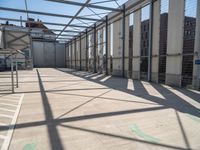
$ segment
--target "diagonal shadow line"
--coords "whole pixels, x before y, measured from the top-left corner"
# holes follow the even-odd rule
[[[179,115],[177,111],[175,111],[178,122],[180,127],[183,138],[188,150],[192,149],[191,148],[191,147],[188,140],[186,133],[183,126]]]
[[[37,70],[38,79],[39,83],[39,86],[41,94],[42,101],[45,114],[46,123],[48,130],[49,137],[50,139],[51,149],[54,150],[62,150],[64,149],[62,145],[62,143],[59,136],[58,132],[56,128],[56,126],[53,121],[54,121],[53,115],[52,112],[50,105],[48,101],[48,98],[45,91],[40,75],[38,69]]]
[[[188,90],[175,88],[177,90],[187,96],[191,98],[195,101],[199,103],[200,103],[200,97],[199,99],[200,95],[200,94],[198,94],[192,91]]]
[[[151,145],[163,147],[174,149],[185,150],[186,150],[188,149],[176,146],[169,145],[157,143],[150,142],[134,138],[125,136],[121,136],[121,135],[114,134],[103,132],[98,131],[94,130],[88,129],[77,127],[75,127],[73,126],[60,124],[60,126],[65,127],[71,129],[82,131],[88,132],[96,134],[99,134],[105,136],[117,138],[121,139],[126,140],[132,141],[139,142]]]
[[[99,95],[94,97],[87,101],[75,107],[67,112],[63,114],[58,117],[57,118],[57,119],[62,117],[66,115],[75,110],[76,110],[81,107],[85,105],[98,98],[101,96],[103,96],[105,94],[110,92],[112,90],[109,90]]]
[[[133,103],[139,103],[144,104],[155,105],[159,105],[157,104],[156,104],[152,102],[153,103],[149,102],[143,102],[131,100],[120,99],[105,97],[106,96],[101,97],[103,96],[98,97],[105,100],[116,101],[126,102]],[[54,92],[53,94],[64,95],[68,95],[82,97],[89,97],[93,98],[93,96],[85,95],[78,94],[64,93],[58,93]]]
[[[108,112],[96,114],[92,114],[86,115],[76,116],[64,118],[58,119],[53,119],[50,121],[54,124],[58,124],[68,122],[72,122],[86,120],[101,118],[105,117],[109,117],[123,115],[136,113],[140,113],[145,112],[154,111],[166,109],[170,109],[168,107],[160,106],[158,107],[142,108],[138,109],[122,110],[123,111]],[[48,124],[49,122],[46,120],[42,121],[39,121],[26,123],[16,124],[15,127],[15,129],[17,129],[29,127],[34,127]],[[7,126],[0,126],[0,131],[7,130]],[[14,125],[10,125],[13,126],[15,126]]]
[[[45,90],[44,92],[48,93],[49,92],[53,92],[51,93],[56,92],[61,92],[74,91],[78,91],[87,90],[85,91],[90,90],[95,90],[99,89],[97,90],[105,89],[109,89],[107,88],[86,88],[82,89],[69,89],[55,90]],[[22,91],[20,92],[15,92],[15,94],[32,93],[38,93],[42,91]],[[6,94],[11,94],[9,93],[3,93]]]
[[[151,82],[151,85],[166,98],[167,101],[163,101],[172,107],[176,110],[177,110],[184,113],[190,114],[195,116],[200,117],[199,109],[192,105],[188,102],[183,99],[168,89],[162,85],[160,85],[152,84]],[[157,87],[159,86],[159,88]]]
[[[146,94],[146,90],[143,85],[140,85],[140,82],[139,85],[140,89],[135,89],[135,91],[127,90],[126,87],[117,87],[115,84],[111,83],[115,81],[114,80],[118,78],[114,77],[111,77],[114,79],[110,79],[103,83],[97,80],[90,80],[89,78],[80,77],[86,80],[101,84],[102,85],[106,86],[106,87],[121,91],[126,93],[140,97],[148,101],[151,101],[163,106],[172,108],[181,112],[190,114],[195,116],[200,117],[200,113],[198,112],[199,110],[195,107],[181,98],[176,96],[175,94],[163,87],[157,84],[152,84],[152,86],[156,89],[165,97],[166,97],[166,101],[161,98],[151,95],[148,94],[148,91]],[[56,70],[70,74],[77,76],[78,75],[76,75],[73,73],[77,71],[64,71],[60,69],[56,68]],[[170,95],[174,95],[175,97],[172,101],[171,99],[173,98],[169,97],[169,93]],[[123,79],[123,78],[119,78],[125,82],[126,80]],[[158,86],[162,88],[163,89],[159,89]],[[137,88],[137,87],[138,86],[134,87]],[[179,103],[178,105],[176,104]],[[141,81],[137,81],[139,82]],[[139,91],[139,95],[138,93]],[[166,92],[163,92],[164,91]]]

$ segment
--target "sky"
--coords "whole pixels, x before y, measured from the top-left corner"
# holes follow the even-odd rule
[[[51,2],[44,0],[27,0],[28,8],[30,10],[60,14],[70,15],[72,16],[79,10],[80,6],[77,6]],[[70,20],[69,18],[65,18],[48,16],[29,14],[29,18],[34,18],[35,20],[39,19],[43,21],[44,22],[52,22],[66,24]],[[0,0],[0,7],[4,7],[20,9],[26,9],[25,4],[25,0]],[[196,17],[196,6],[197,0],[186,0],[185,5],[186,5],[185,10],[185,15],[194,17],[195,15]],[[22,16],[22,19],[25,20],[27,19],[27,15],[25,13],[21,13],[5,11],[0,10],[0,17],[3,18],[11,18],[20,19],[20,16]],[[168,8],[169,2],[169,0],[161,0],[161,13],[168,12],[169,6]],[[142,9],[142,15],[140,19],[145,20],[149,18],[149,6],[147,6]],[[116,8],[119,6],[113,1],[114,2],[109,2],[102,4],[98,4],[98,5]],[[79,16],[89,15],[94,14],[92,11],[87,8],[85,8],[80,14]],[[63,26],[46,25],[48,28],[53,29],[57,29],[62,30]],[[92,8],[93,11],[97,13],[108,13],[108,11],[97,9]],[[84,25],[83,23],[78,20],[74,20],[71,24],[77,24]],[[128,1],[129,0],[117,0],[118,4],[121,5]],[[89,16],[87,17],[93,18],[97,18],[99,19],[105,15],[105,14],[99,16]],[[104,0],[91,0],[90,4],[91,3],[100,2]],[[84,2],[87,0],[72,0],[75,1],[80,2]],[[14,22],[10,22],[10,23],[18,25],[20,25],[20,23]],[[66,29],[69,30],[75,30],[75,28],[70,27]],[[91,25],[95,22],[91,21],[90,21],[89,25]],[[5,21],[0,20],[0,23],[5,23]],[[56,32],[57,34],[60,32]]]
[[[27,0],[28,9],[36,11],[54,13],[59,14],[70,15],[72,16],[79,10],[80,6],[77,6],[64,4],[42,0]],[[39,19],[43,21],[44,22],[52,22],[66,24],[70,19],[71,18],[66,18],[47,16],[41,15],[29,14],[29,18],[34,18],[35,20]],[[0,7],[4,7],[20,9],[26,9],[25,4],[25,0],[0,0]],[[22,16],[22,19],[25,20],[27,19],[27,15],[24,13],[11,12],[7,11],[2,11],[1,9],[0,13],[0,17],[5,18],[11,18],[20,19],[20,16]],[[117,2],[109,2],[102,4],[95,4],[98,5],[116,8],[118,7],[117,3],[121,5],[127,1],[128,0],[117,0]],[[89,15],[94,14],[92,11],[87,8],[85,8],[80,14],[79,16]],[[58,29],[62,30],[64,26],[45,25],[49,28],[52,29]],[[97,13],[109,13],[109,11],[102,10],[100,9],[96,9],[92,8],[93,11]],[[87,25],[77,20],[73,20],[72,24],[78,24]],[[103,14],[99,16],[101,17],[95,16],[87,16],[90,18],[94,18],[99,19],[104,16],[106,15],[104,14]],[[102,0],[91,0],[90,4],[91,3],[99,2]],[[18,25],[20,25],[20,23],[10,21],[10,23]],[[84,2],[87,0],[76,0],[74,1],[80,2]],[[71,28],[66,28],[69,30],[73,30],[76,28],[69,27]],[[94,21],[90,21],[89,25],[93,25]],[[5,23],[5,21],[0,21],[0,23]]]

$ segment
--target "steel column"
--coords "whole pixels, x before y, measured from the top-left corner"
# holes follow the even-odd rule
[[[151,0],[150,3],[150,12],[149,27],[149,41],[148,56],[148,81],[151,81],[151,77],[152,63],[152,46],[153,38],[152,40],[153,36],[153,0]]]
[[[72,50],[73,52],[72,48],[72,43],[71,41],[70,47],[71,47],[70,49],[71,53],[70,51],[71,55],[71,59],[70,57],[71,61],[71,66],[70,64],[72,70],[73,66],[73,59],[72,61],[73,57],[72,53],[73,55]]]
[[[80,35],[80,44],[79,49],[80,47],[80,53],[79,51],[80,55],[80,70],[82,70],[82,66],[81,53],[81,33]]]
[[[16,76],[16,86],[18,89],[18,67],[17,54],[15,54],[15,62]]]
[[[93,52],[94,56],[94,73],[98,72],[97,71],[96,66],[96,22],[94,25],[94,46],[93,44],[94,50],[93,48],[94,52],[94,54]]]
[[[14,79],[13,66],[13,53],[11,49],[10,64],[11,62],[10,66],[11,64],[11,79],[12,93],[16,92],[14,90]]]
[[[125,33],[125,29],[126,23],[125,25],[126,21],[125,23],[126,12],[125,3],[123,6],[123,10],[122,25],[122,37],[123,35],[122,40],[122,77],[125,77],[125,35],[126,37]]]
[[[86,28],[86,71],[88,71],[88,33]]]
[[[76,63],[77,60],[76,59],[77,46],[76,43],[76,37],[74,43],[74,47],[75,53],[74,51],[75,59],[75,70],[77,68]]]
[[[105,53],[106,57],[105,55],[106,59],[105,61],[107,62],[105,62],[106,66],[105,64],[106,69],[105,67],[106,71],[106,75],[108,75],[108,16],[106,16],[106,20],[105,33],[105,44],[104,42],[106,50],[106,55]]]

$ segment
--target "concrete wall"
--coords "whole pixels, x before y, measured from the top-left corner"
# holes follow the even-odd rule
[[[141,20],[140,22],[141,18],[140,20],[141,16],[141,10],[137,10],[139,11],[134,12],[134,24],[133,39],[133,72],[132,76],[133,74],[133,79],[140,79],[140,42],[141,38],[140,40],[141,32]]]
[[[160,28],[160,0],[158,0],[154,2],[153,7],[153,35],[152,52],[152,64],[151,81],[158,83],[158,72],[159,56],[158,58],[159,52],[159,44]]]
[[[129,63],[129,16],[126,16],[125,21],[125,61],[124,59],[125,63],[124,66],[126,67],[124,68],[125,70],[125,77],[128,77],[128,73]]]
[[[3,39],[3,33],[0,29],[0,48],[3,49],[4,48]]]
[[[166,84],[171,85],[177,86],[181,86],[181,79],[182,61],[182,57],[183,39],[183,35],[184,11],[184,1],[182,0],[178,1],[170,0],[169,3],[169,7],[168,26],[168,31],[167,54],[166,73]]]
[[[113,32],[114,30],[113,35],[113,72],[112,74],[116,76],[122,76],[122,37],[123,39],[122,30],[122,20],[120,20],[113,23]]]

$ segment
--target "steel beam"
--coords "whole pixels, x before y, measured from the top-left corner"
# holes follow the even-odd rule
[[[0,10],[7,11],[17,12],[26,13],[35,14],[49,16],[60,17],[67,18],[71,18],[84,20],[97,21],[101,21],[101,20],[93,18],[80,17],[76,16],[65,15],[52,13],[43,12],[35,11],[27,10],[27,11],[23,9],[16,9],[12,8],[0,7]]]
[[[30,21],[19,19],[8,18],[4,18],[0,17],[0,20],[10,21],[19,22],[29,23],[42,24],[50,25],[61,26],[65,26],[66,24],[57,23],[47,22],[42,22],[34,21]],[[70,24],[69,27],[73,27],[84,28],[90,28],[87,26],[73,24]]]
[[[83,3],[72,1],[57,0],[45,0],[48,1],[55,2],[67,4],[79,6],[84,6],[84,5],[87,7],[98,9],[101,9],[111,11],[121,11],[121,9],[108,7],[96,5],[90,4],[86,4],[86,6],[85,3]]]
[[[48,29],[34,28],[29,28],[33,31],[30,31],[31,33],[39,33],[35,31],[32,30],[36,30],[49,31],[56,32],[60,32],[63,30],[53,29]],[[72,30],[66,30],[62,32],[69,33],[80,33],[80,31]],[[19,32],[23,32],[28,33],[26,32],[30,32],[29,31],[25,31],[21,30],[22,31],[18,30],[14,30],[4,29],[5,31]],[[25,27],[26,28],[20,28],[23,29],[29,29]],[[2,29],[0,29],[2,31],[4,30]],[[43,33],[46,34],[48,33]]]
[[[56,38],[60,35],[61,35],[64,30],[68,27],[69,27],[69,25],[75,20],[73,19],[78,19],[78,16],[85,7],[91,0],[87,0],[84,4],[78,11],[71,19],[66,25]],[[79,16],[79,18],[80,18],[80,17]]]

